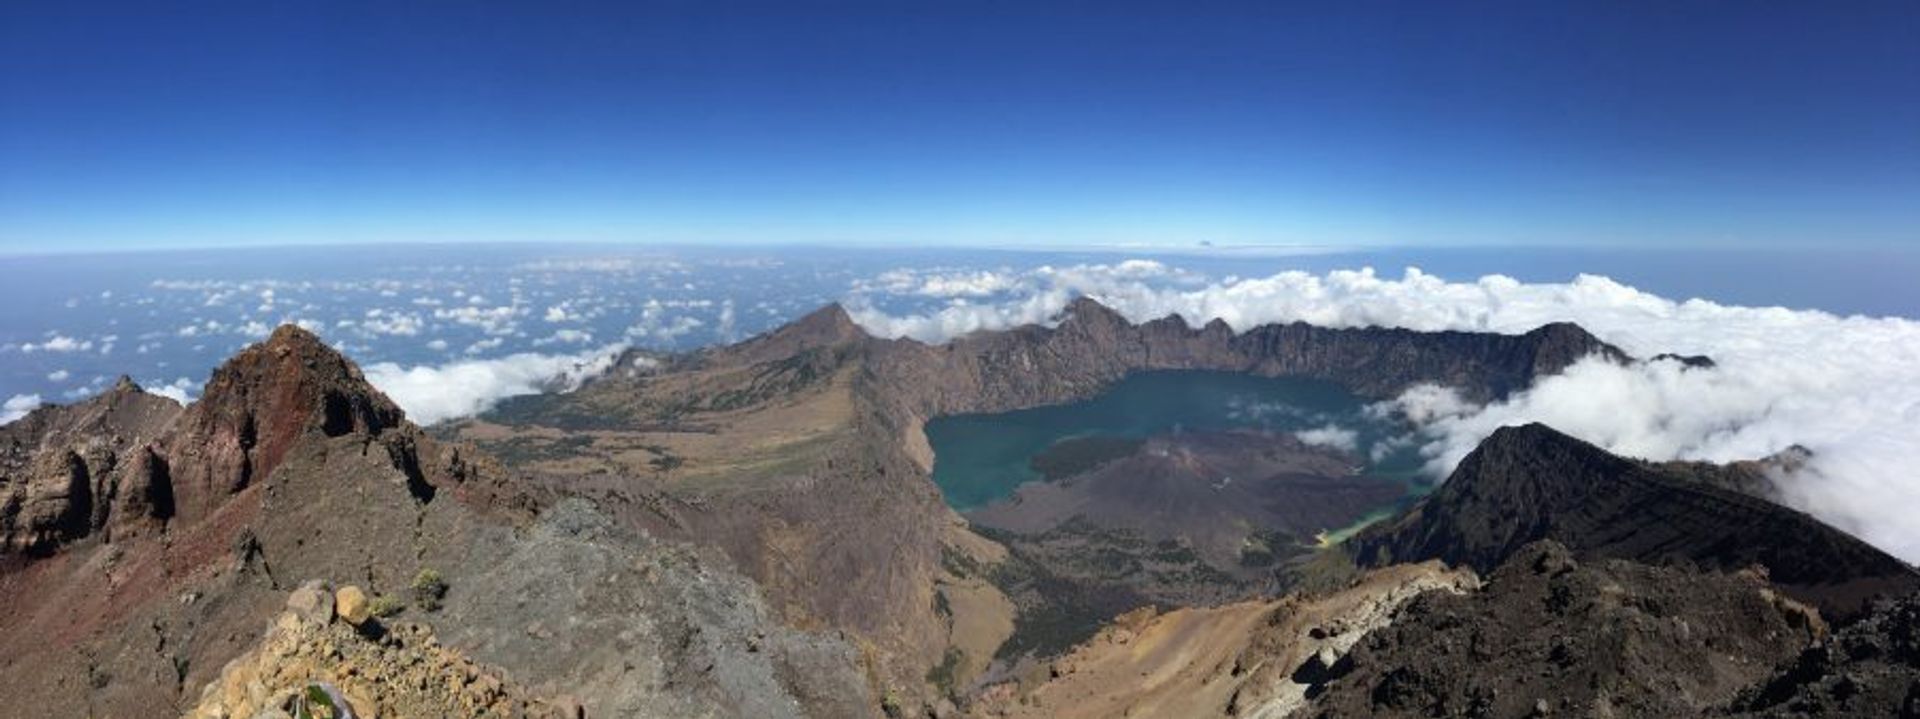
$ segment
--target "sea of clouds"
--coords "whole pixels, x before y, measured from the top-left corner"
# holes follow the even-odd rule
[[[1384,406],[1413,420],[1418,433],[1403,440],[1419,443],[1431,474],[1441,478],[1497,427],[1538,421],[1621,454],[1656,460],[1693,459],[1721,462],[1765,457],[1797,444],[1814,451],[1812,462],[1791,476],[1775,477],[1779,498],[1911,561],[1920,560],[1920,322],[1899,318],[1845,317],[1819,311],[1735,306],[1660,297],[1596,275],[1561,283],[1525,283],[1499,275],[1454,282],[1410,268],[1400,277],[1382,277],[1370,269],[1207,280],[1155,261],[1136,260],[1114,264],[916,277],[901,273],[856,292],[847,302],[854,319],[875,335],[935,342],[969,332],[1054,321],[1074,296],[1089,295],[1137,322],[1177,313],[1195,325],[1218,318],[1240,331],[1263,323],[1301,321],[1332,327],[1376,326],[1520,333],[1550,322],[1573,321],[1638,358],[1668,353],[1709,355],[1718,366],[1691,370],[1672,360],[1619,366],[1593,357],[1492,405],[1472,405],[1445,387],[1417,386]],[[875,308],[875,295],[891,293],[942,294],[952,299],[937,311],[893,315]],[[1345,436],[1331,428],[1314,439],[1330,441]]]

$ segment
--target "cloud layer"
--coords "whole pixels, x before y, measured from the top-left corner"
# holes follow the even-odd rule
[[[575,389],[583,382],[608,370],[625,346],[617,345],[573,355],[522,353],[491,359],[460,360],[436,366],[424,365],[405,367],[387,361],[362,368],[368,380],[403,408],[411,420],[424,425],[483,412],[504,399],[515,396]]]
[[[1524,283],[1499,275],[1455,283],[1413,269],[1394,279],[1367,270],[1303,273],[1199,283],[1160,262],[1132,262],[970,277],[977,284],[1005,289],[992,302],[957,301],[930,313],[893,315],[877,309],[871,292],[849,298],[854,319],[873,334],[938,341],[971,331],[1053,321],[1072,296],[1090,295],[1137,322],[1178,313],[1194,324],[1219,318],[1240,331],[1263,323],[1301,321],[1332,327],[1382,326],[1519,333],[1552,321],[1572,321],[1638,357],[1668,353],[1711,355],[1718,367],[1688,370],[1672,360],[1622,367],[1591,359],[1499,403],[1484,407],[1467,404],[1443,387],[1415,387],[1391,404],[1421,427],[1415,438],[1435,475],[1444,475],[1492,429],[1537,420],[1622,454],[1653,459],[1737,460],[1764,457],[1798,443],[1815,451],[1814,459],[1802,472],[1775,480],[1782,499],[1912,561],[1920,559],[1920,466],[1920,322],[1896,318],[1843,317],[1817,311],[1728,306],[1700,300],[1674,301],[1602,277],[1582,275],[1567,283]],[[929,285],[896,277],[891,285],[911,293]]]

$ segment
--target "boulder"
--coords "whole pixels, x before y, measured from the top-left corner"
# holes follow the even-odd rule
[[[310,580],[290,594],[287,601],[287,609],[304,621],[318,625],[324,625],[330,622],[334,616],[336,600],[328,585],[320,580]]]
[[[369,599],[365,592],[356,586],[350,585],[341,588],[335,593],[334,612],[351,624],[358,626],[366,622],[371,616],[371,608]]]

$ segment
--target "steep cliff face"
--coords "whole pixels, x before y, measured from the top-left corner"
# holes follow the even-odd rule
[[[181,411],[179,404],[144,392],[125,377],[108,391],[78,405],[43,407],[0,429],[0,553],[47,554],[65,542],[112,530],[127,535],[149,529],[173,516],[174,506],[170,479],[154,442]]]
[[[1542,539],[1556,540],[1582,556],[1623,558],[1653,564],[1682,560],[1726,572],[1761,565],[1784,590],[1840,619],[1858,614],[1875,595],[1920,590],[1920,575],[1901,561],[1806,515],[1683,473],[1622,458],[1538,424],[1499,429],[1463,461],[1443,486],[1403,515],[1370,528],[1347,542],[1353,556],[1368,564],[1439,559],[1489,571],[1527,544]]]

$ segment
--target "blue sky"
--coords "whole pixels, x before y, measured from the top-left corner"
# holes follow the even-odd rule
[[[86,3],[17,1],[0,6],[0,252],[282,243],[445,241],[563,241],[1001,245],[1254,244],[1899,247],[1920,237],[1920,5],[1894,3],[1450,3],[1060,4],[961,2],[827,3]]]

